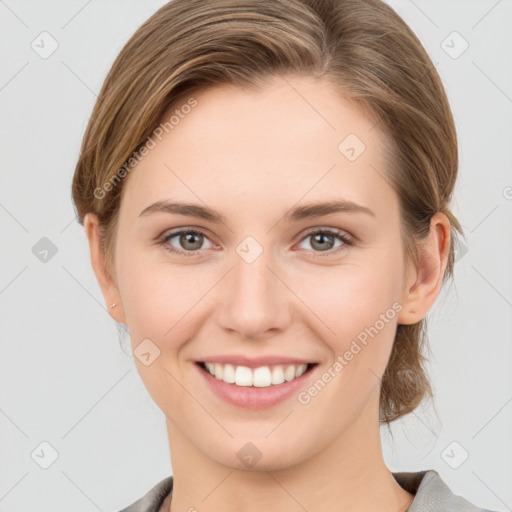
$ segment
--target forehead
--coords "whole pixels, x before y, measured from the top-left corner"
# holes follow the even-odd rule
[[[131,172],[124,192],[125,204],[139,212],[151,202],[174,198],[204,203],[229,215],[230,209],[241,214],[247,206],[258,207],[263,211],[297,204],[303,197],[309,201],[341,198],[364,204],[373,203],[377,209],[394,200],[394,193],[384,179],[385,165],[383,154],[385,139],[374,123],[358,106],[341,95],[329,81],[306,77],[283,77],[275,79],[259,90],[248,90],[229,85],[216,86],[194,93],[195,107],[181,109],[178,102],[164,118],[163,123],[174,114],[172,128],[153,138],[156,144]],[[184,97],[182,105],[190,98]]]

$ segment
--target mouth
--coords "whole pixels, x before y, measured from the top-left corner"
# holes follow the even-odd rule
[[[201,361],[197,361],[196,365],[206,373],[219,381],[239,387],[246,387],[261,388],[276,387],[296,380],[306,374],[310,373],[318,363],[290,364],[282,364],[264,365],[253,368],[247,366],[225,363]]]

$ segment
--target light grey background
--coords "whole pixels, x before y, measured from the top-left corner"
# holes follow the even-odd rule
[[[131,355],[119,347],[117,327],[107,312],[90,264],[85,233],[74,217],[70,188],[81,139],[97,94],[112,61],[129,37],[165,1],[0,1],[2,63],[0,67],[1,149],[0,219],[2,238],[0,281],[1,332],[0,407],[1,448],[0,511],[116,511],[134,501],[171,472],[164,417],[148,395],[136,371]],[[423,407],[393,426],[394,442],[385,429],[381,430],[386,460],[393,471],[438,470],[451,489],[479,506],[501,511],[512,508],[512,180],[512,30],[512,2],[508,0],[453,1],[399,0],[390,2],[421,39],[444,81],[458,127],[461,163],[454,209],[467,233],[467,250],[456,263],[456,285],[445,289],[429,316],[432,357],[430,365],[437,414],[431,406]],[[46,236],[58,250],[44,262],[36,256]],[[39,44],[39,52],[51,50],[51,38],[39,35],[46,30],[59,45],[53,54],[44,59],[30,45]],[[52,449],[41,442],[47,441],[59,456],[46,470],[39,465],[51,462]],[[452,32],[457,31],[470,46],[456,59],[465,42]]]

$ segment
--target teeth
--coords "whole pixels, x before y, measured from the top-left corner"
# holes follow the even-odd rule
[[[255,369],[252,373],[252,378],[253,386],[258,387],[267,387],[271,385],[271,373],[269,367],[260,367]]]
[[[225,364],[223,370],[223,376],[222,380],[227,383],[235,383],[235,369],[232,365],[228,364]]]
[[[212,363],[205,362],[205,366],[208,372],[219,380],[239,386],[268,387],[272,385],[279,385],[286,381],[289,382],[302,375],[307,370],[307,364],[297,365],[279,365],[271,367],[265,366],[252,369],[244,366],[234,366],[230,364]]]
[[[302,366],[298,366],[295,372],[295,376],[296,378],[301,376],[306,370],[307,369],[307,365],[300,365]]]
[[[237,366],[235,373],[235,384],[238,386],[252,386],[253,377],[252,376],[252,372],[250,368],[241,366]]]
[[[214,366],[214,374],[217,379],[221,380],[223,377],[223,367],[221,364],[217,363],[215,363]]]
[[[284,377],[286,381],[290,381],[294,379],[295,377],[295,368],[293,365],[289,365],[286,369],[284,373]]]
[[[274,385],[280,384],[284,382],[284,375],[283,368],[281,366],[277,366],[272,369],[271,383]]]

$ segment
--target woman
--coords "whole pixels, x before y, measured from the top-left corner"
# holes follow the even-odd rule
[[[120,53],[106,79],[88,125],[73,182],[73,198],[89,242],[92,265],[112,317],[128,329],[138,371],[152,398],[165,414],[173,473],[124,511],[378,510],[384,512],[436,510],[484,511],[452,493],[434,469],[415,473],[390,473],[383,459],[379,428],[413,411],[432,392],[424,367],[425,318],[453,270],[455,235],[463,230],[449,208],[458,168],[457,139],[450,108],[437,71],[415,35],[390,7],[378,0],[246,0],[174,0],[161,8],[139,28]]]

